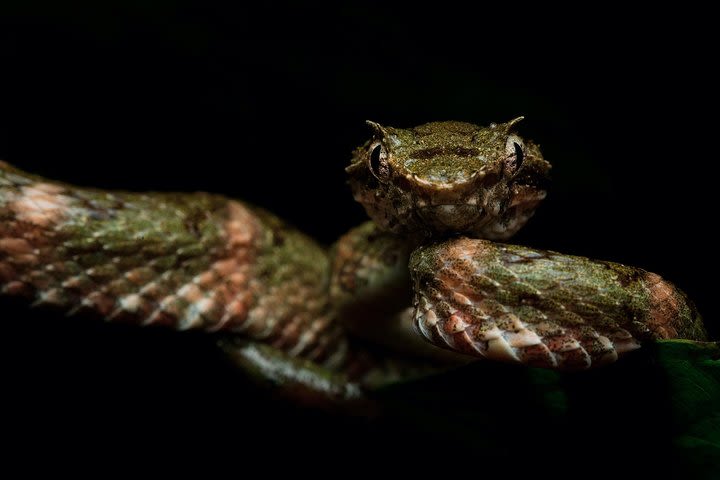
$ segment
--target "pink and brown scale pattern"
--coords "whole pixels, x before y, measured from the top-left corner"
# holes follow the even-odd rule
[[[703,340],[705,334],[699,317],[682,293],[657,275],[616,264],[479,240],[464,238],[425,247],[414,253],[411,265],[416,287],[415,327],[427,340],[439,346],[467,354],[495,360],[563,370],[580,370],[613,362],[620,356],[639,347],[642,340],[682,337]]]
[[[341,331],[326,312],[327,259],[325,253],[302,235],[283,226],[268,213],[257,214],[242,203],[202,193],[192,195],[109,193],[49,182],[30,176],[3,163],[0,167],[0,282],[3,294],[29,297],[35,304],[58,309],[70,314],[88,314],[117,322],[165,326],[181,330],[194,329],[240,333],[252,339],[261,340],[293,355],[335,365],[343,361],[346,345]]]

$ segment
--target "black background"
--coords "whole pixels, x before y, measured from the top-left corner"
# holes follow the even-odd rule
[[[674,281],[695,299],[712,332],[717,333],[716,282],[711,280],[716,241],[710,230],[716,220],[716,74],[712,72],[711,34],[700,11],[595,8],[534,12],[513,5],[434,7],[355,4],[307,7],[285,5],[214,7],[198,1],[80,4],[5,3],[2,14],[3,57],[0,72],[0,158],[29,171],[83,185],[139,190],[207,190],[241,198],[272,210],[326,244],[366,217],[345,186],[343,170],[352,148],[367,138],[365,118],[396,126],[409,126],[445,118],[484,124],[526,115],[520,132],[540,143],[546,158],[553,163],[553,183],[547,200],[516,242],[640,266]],[[305,454],[328,451],[350,462],[358,455],[392,457],[404,447],[414,451],[416,438],[363,420],[331,417],[271,401],[246,385],[205,337],[130,329],[36,314],[5,301],[2,316],[2,393],[15,444],[45,452],[61,445],[79,451],[105,451],[113,465],[169,447],[168,462],[188,461],[184,452],[218,452],[221,464],[269,453],[271,461],[291,467]],[[68,444],[69,431],[81,438]]]

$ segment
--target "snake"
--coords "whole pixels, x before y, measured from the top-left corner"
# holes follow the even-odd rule
[[[609,364],[651,342],[666,339],[708,340],[702,318],[688,296],[661,276],[635,267],[504,243],[528,221],[546,194],[551,166],[536,143],[517,134],[519,119],[482,126],[457,121],[433,122],[411,128],[392,128],[368,121],[370,139],[353,151],[346,173],[353,196],[371,219],[342,236],[328,249],[260,207],[206,192],[187,193],[107,191],[48,180],[0,162],[0,295],[20,298],[29,307],[139,326],[202,331],[215,336],[220,347],[248,376],[297,400],[341,404],[363,399],[379,387],[481,360],[563,371],[581,371]]]

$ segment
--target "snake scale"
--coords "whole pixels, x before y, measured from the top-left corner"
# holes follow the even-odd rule
[[[135,193],[82,188],[37,177],[0,162],[0,282],[2,295],[24,297],[30,305],[117,322],[213,332],[235,363],[258,378],[298,397],[344,402],[356,399],[379,385],[479,358],[561,370],[582,370],[611,363],[650,340],[673,338],[706,340],[702,319],[684,293],[659,276],[638,268],[501,243],[523,226],[544,197],[550,166],[536,145],[514,133],[519,119],[483,127],[461,122],[435,122],[408,129],[389,128],[369,121],[373,138],[355,150],[347,170],[353,195],[363,206],[372,220],[348,232],[328,251],[270,213],[241,202],[206,193]]]

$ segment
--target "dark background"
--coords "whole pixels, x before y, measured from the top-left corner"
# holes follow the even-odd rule
[[[353,148],[367,137],[365,118],[398,127],[451,118],[483,124],[526,115],[520,132],[540,143],[554,170],[549,197],[516,242],[640,266],[674,281],[695,299],[712,332],[719,334],[716,282],[710,280],[716,242],[710,228],[716,220],[716,75],[712,70],[711,32],[699,10],[641,10],[586,7],[586,11],[527,11],[518,5],[432,8],[365,4],[307,7],[279,4],[222,8],[195,1],[82,3],[6,2],[2,8],[2,64],[0,78],[0,158],[29,171],[78,184],[137,190],[206,190],[239,197],[272,210],[327,244],[366,217],[345,186],[343,169]],[[2,316],[2,388],[10,434],[19,446],[47,451],[62,445],[78,451],[104,451],[115,464],[167,447],[176,453],[218,450],[225,463],[266,453],[287,466],[306,454],[327,451],[353,462],[357,451],[389,457],[418,441],[413,434],[360,419],[331,417],[271,401],[246,385],[205,337],[130,329],[36,314],[5,301]],[[80,437],[77,444],[66,442],[69,431]],[[307,430],[320,439],[308,441]]]

